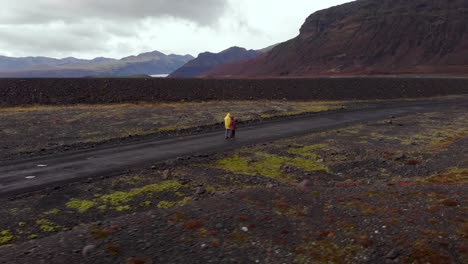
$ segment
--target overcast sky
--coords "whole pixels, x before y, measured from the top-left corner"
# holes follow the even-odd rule
[[[89,59],[100,56],[118,58],[149,51],[157,50],[165,53],[188,54],[195,56],[204,51],[218,52],[232,46],[239,46],[251,49],[258,49],[296,37],[300,27],[308,16],[315,11],[351,1],[349,0],[0,0],[0,55],[9,56],[45,56],[61,58],[70,56]]]

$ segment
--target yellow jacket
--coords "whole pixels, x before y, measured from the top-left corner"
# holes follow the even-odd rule
[[[231,116],[229,112],[224,119],[225,124],[225,128],[228,129],[230,129],[231,121]]]

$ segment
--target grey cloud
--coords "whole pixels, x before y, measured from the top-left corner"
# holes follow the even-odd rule
[[[31,24],[46,23],[54,21],[63,21],[66,23],[72,23],[89,19],[99,19],[118,22],[124,20],[138,20],[149,17],[156,18],[172,17],[192,21],[201,25],[210,25],[216,22],[228,7],[228,0],[120,0],[25,0],[0,0],[2,11],[0,11],[0,24]]]
[[[95,27],[90,27],[86,25],[75,25],[64,29],[64,26],[50,26],[34,26],[0,27],[0,34],[2,37],[0,40],[0,50],[20,51],[25,54],[40,55],[46,52],[49,53],[62,54],[66,56],[71,53],[85,50],[91,52],[101,52],[105,51],[106,46],[105,40],[113,36],[106,32],[103,28]]]
[[[216,26],[219,19],[224,15],[229,6],[228,0],[70,0],[0,0],[0,42],[0,55],[10,54],[15,55],[39,55],[43,54],[59,56],[79,53],[96,54],[111,50],[126,51],[139,50],[142,46],[139,40],[146,30],[157,30],[158,25],[163,25],[167,22],[176,21],[193,24],[195,26]],[[148,21],[152,22],[150,27],[145,26]],[[155,50],[161,48],[152,46]],[[152,47],[151,43],[145,44]]]

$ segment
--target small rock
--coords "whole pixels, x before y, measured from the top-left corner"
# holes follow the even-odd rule
[[[178,181],[183,185],[185,185],[191,182],[191,180],[189,179],[184,178],[180,178]]]
[[[393,249],[385,255],[385,259],[395,259],[400,255],[399,250],[395,249]]]
[[[168,166],[174,166],[175,164],[175,160],[169,160],[164,163]]]
[[[406,155],[402,153],[398,153],[394,155],[393,158],[395,161],[400,161],[405,159],[406,157]]]
[[[266,186],[266,188],[272,188],[275,186],[271,183],[268,183]]]
[[[195,194],[197,195],[201,195],[205,193],[206,193],[206,189],[204,187],[200,186],[196,188]]]
[[[242,227],[241,230],[245,232],[248,232],[248,228],[246,227]]]
[[[163,180],[167,180],[169,177],[170,179],[171,173],[169,169],[165,169],[167,170],[164,170],[162,174],[162,178]]]
[[[96,246],[94,245],[89,245],[85,246],[82,250],[82,255],[85,257],[87,257],[91,252],[95,250]]]
[[[298,184],[297,183],[297,188],[302,191],[306,191],[308,188],[312,186],[312,182],[310,180],[306,179],[304,180]]]

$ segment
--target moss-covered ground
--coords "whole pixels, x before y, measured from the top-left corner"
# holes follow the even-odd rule
[[[106,262],[111,263],[181,263],[189,261],[201,263],[353,263],[466,263],[468,259],[468,209],[467,205],[468,193],[468,112],[463,108],[447,108],[446,110],[360,124],[242,148],[238,150],[131,171],[120,176],[79,183],[3,201],[0,212],[0,244],[13,246],[0,248],[0,255],[12,256],[13,252],[20,252],[18,260],[28,263],[32,259],[41,259],[55,252],[55,263],[66,259],[57,253],[54,247],[70,250],[69,261],[76,263]],[[41,251],[22,255],[26,248],[22,243],[29,240],[41,245]],[[82,249],[87,245],[95,245],[94,251],[84,258]]]

